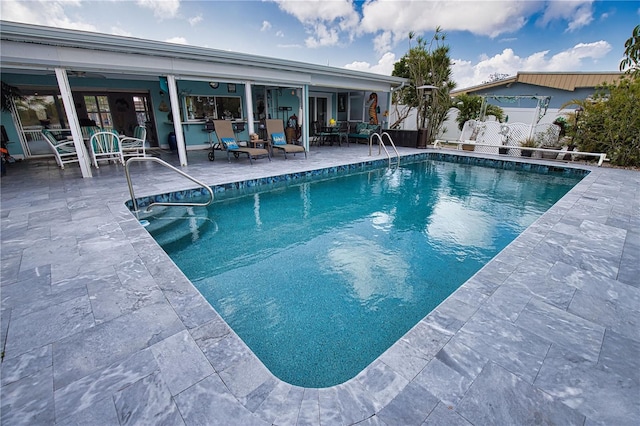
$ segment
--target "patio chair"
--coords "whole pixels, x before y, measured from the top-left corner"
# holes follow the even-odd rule
[[[101,128],[97,126],[81,126],[81,131],[83,138],[85,141],[89,141],[91,134],[97,132],[101,131]]]
[[[123,157],[146,157],[146,135],[147,131],[145,126],[135,126],[133,137],[124,136],[124,135],[120,137],[120,141]]]
[[[119,162],[124,165],[124,160],[119,137],[117,131],[112,130],[110,131],[104,131],[92,132],[89,142],[93,164],[97,168],[99,168],[98,161],[114,161]]]
[[[271,162],[271,156],[269,150],[262,148],[240,147],[235,137],[233,126],[231,121],[225,120],[213,120],[214,130],[219,141],[227,152],[227,156],[229,163],[231,154],[238,158],[240,154],[246,154],[249,159],[251,165],[253,160],[254,159],[267,156]]]
[[[43,129],[41,133],[45,141],[47,142],[54,154],[57,163],[63,170],[65,164],[74,163],[79,163],[79,159],[73,140],[61,139],[63,140],[57,140],[55,136],[47,129]]]
[[[271,141],[271,147],[281,150],[284,152],[285,159],[287,159],[287,154],[290,153],[296,154],[302,151],[307,159],[307,151],[303,146],[292,144],[287,144],[282,121],[277,119],[266,119],[266,129]]]

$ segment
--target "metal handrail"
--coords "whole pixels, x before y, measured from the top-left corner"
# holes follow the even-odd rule
[[[372,143],[375,136],[379,141],[379,154],[381,154],[381,150],[383,147],[388,157],[389,167],[391,167],[391,156],[389,152],[384,143],[383,138],[386,135],[389,141],[395,152],[397,160],[397,166],[401,165],[400,164],[400,155],[391,137],[386,131],[381,134],[374,133],[370,136],[369,141],[369,156],[371,156]]]
[[[186,178],[206,189],[209,192],[210,198],[206,203],[194,203],[172,202],[153,202],[147,206],[146,212],[150,211],[151,207],[156,206],[184,206],[205,207],[211,204],[214,199],[214,194],[212,189],[204,183],[160,159],[155,157],[131,157],[126,161],[125,168],[125,173],[133,205],[134,214],[139,212],[130,175],[129,168],[130,163],[134,161],[142,162],[147,161],[152,161],[160,164],[176,172]]]

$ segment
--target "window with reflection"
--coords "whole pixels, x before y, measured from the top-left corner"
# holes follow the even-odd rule
[[[218,119],[239,120],[243,120],[241,97],[223,96],[212,96],[190,95],[184,97],[186,116],[187,121],[199,121],[209,119]]]

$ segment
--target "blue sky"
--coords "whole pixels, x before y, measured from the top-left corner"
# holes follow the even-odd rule
[[[3,20],[90,31],[207,47],[379,73],[389,75],[396,63],[409,49],[408,33],[412,31],[429,39],[438,25],[445,32],[453,61],[454,80],[459,88],[480,84],[495,73],[514,75],[519,71],[617,71],[625,41],[640,21],[640,1],[553,0],[488,1],[382,0],[357,1],[341,0],[238,0],[234,1],[152,0],[2,0],[0,14]]]

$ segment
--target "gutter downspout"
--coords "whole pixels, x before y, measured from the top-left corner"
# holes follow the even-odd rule
[[[387,110],[389,114],[387,118],[387,128],[389,127],[392,108],[392,100],[393,94],[396,90],[400,90],[406,86],[406,81],[403,81],[400,86],[399,86],[395,88],[392,87],[390,91],[390,95],[388,101]]]

